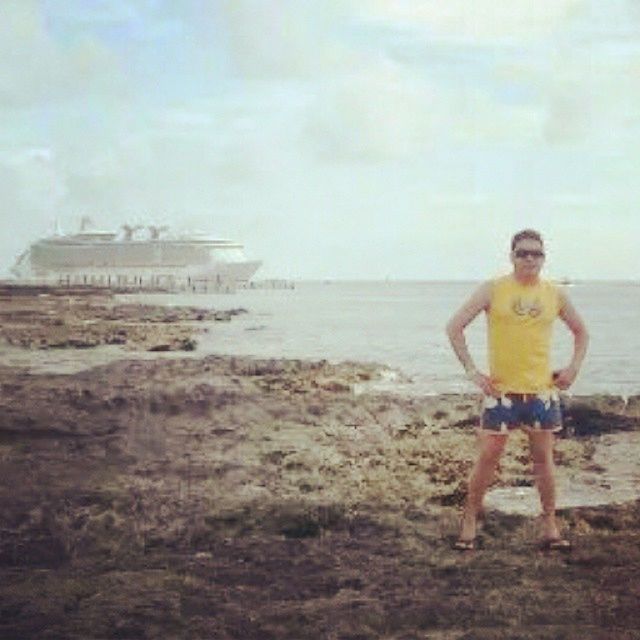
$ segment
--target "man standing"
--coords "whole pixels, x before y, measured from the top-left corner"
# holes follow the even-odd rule
[[[542,509],[543,546],[548,549],[569,549],[571,543],[561,537],[555,517],[555,486],[553,456],[554,433],[562,428],[558,390],[568,389],[576,378],[587,349],[588,333],[582,320],[565,293],[550,282],[539,278],[545,256],[543,240],[537,231],[526,229],[514,235],[511,244],[512,274],[482,284],[447,324],[447,331],[452,347],[471,381],[481,389],[484,395],[484,405],[478,435],[479,454],[470,476],[460,535],[453,547],[459,550],[471,550],[475,548],[476,524],[483,499],[505,445],[509,431],[517,427],[525,429],[528,434],[535,478]],[[476,368],[468,350],[463,330],[483,311],[487,314],[488,326],[489,376]],[[564,321],[574,336],[573,356],[568,366],[551,374],[550,347],[553,322],[557,316]]]

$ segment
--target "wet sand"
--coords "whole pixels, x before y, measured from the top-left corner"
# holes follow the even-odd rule
[[[512,493],[532,488],[525,439],[512,437],[494,486],[511,498],[497,500],[483,518],[479,551],[462,554],[451,551],[474,449],[473,429],[478,407],[477,397],[453,395],[415,398],[376,390],[388,372],[382,365],[218,357],[182,357],[143,359],[126,348],[151,342],[111,345],[120,355],[111,362],[63,374],[30,366],[0,365],[0,638],[98,638],[387,639],[639,638],[640,502],[627,491],[637,477],[634,450],[640,430],[640,398],[566,398],[568,431],[557,440],[558,477],[569,486],[598,486],[608,504],[562,507],[559,519],[575,546],[571,554],[540,553],[536,518],[511,512]],[[51,349],[63,300],[51,303],[51,295],[41,300],[11,298],[11,323],[3,316],[3,339],[15,340],[29,323],[33,338],[21,347],[34,363]],[[164,310],[129,308],[126,322],[141,326],[139,336],[153,335],[153,344],[179,345],[202,330],[215,331],[215,316],[197,320],[198,309],[168,321],[153,322]],[[96,350],[120,321],[102,317],[113,312],[114,300],[86,295],[84,315],[65,315],[65,327],[90,324]],[[70,328],[65,349],[81,350]],[[626,491],[616,492],[615,482],[622,477]]]

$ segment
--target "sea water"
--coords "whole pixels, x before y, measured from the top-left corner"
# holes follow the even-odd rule
[[[445,331],[446,322],[479,284],[471,282],[362,282],[326,281],[322,282],[297,282],[294,289],[249,289],[230,294],[148,294],[134,296],[135,300],[151,304],[189,305],[219,309],[244,308],[249,312],[235,317],[228,323],[215,323],[207,333],[198,337],[198,354],[218,353],[274,358],[326,359],[332,362],[348,360],[382,363],[402,373],[411,380],[400,384],[401,375],[392,384],[411,392],[432,394],[472,390],[448,343]],[[640,317],[640,282],[583,282],[566,287],[567,294],[584,319],[591,337],[587,358],[572,391],[576,394],[609,393],[626,396],[640,392],[640,333],[637,328]],[[479,368],[486,368],[486,320],[482,314],[466,330],[469,347]],[[572,335],[559,320],[555,326],[552,356],[554,369],[568,364],[572,351]]]

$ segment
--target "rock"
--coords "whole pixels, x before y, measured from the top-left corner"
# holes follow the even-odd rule
[[[601,399],[577,398],[564,407],[563,423],[566,431],[577,436],[586,436],[633,430],[640,428],[640,421],[639,417],[628,416],[608,408],[607,403],[603,406]],[[622,402],[617,405],[622,409]]]
[[[147,349],[147,351],[152,352],[166,352],[171,351],[171,346],[172,345],[164,343],[166,344],[160,344],[152,346]]]
[[[350,385],[344,383],[336,380],[330,380],[320,384],[320,388],[326,391],[337,393],[343,393],[351,391]]]
[[[3,299],[0,315],[0,337],[6,344],[17,345],[29,350],[35,347],[40,349],[63,348],[86,349],[102,345],[126,345],[131,349],[146,348],[149,343],[160,350],[166,349],[165,345],[170,345],[169,350],[191,350],[195,345],[194,334],[208,330],[207,326],[194,326],[194,322],[204,325],[206,321],[229,321],[233,316],[247,311],[243,309],[217,310],[179,307],[168,309],[162,306],[130,304],[112,305],[110,301],[110,293],[93,290],[82,290],[81,296],[77,290],[63,288],[60,292],[44,297],[37,297],[35,290]]]
[[[194,351],[197,346],[197,341],[192,338],[185,338],[180,342],[179,349],[185,351]]]

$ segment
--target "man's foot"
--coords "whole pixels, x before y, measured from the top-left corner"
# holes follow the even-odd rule
[[[463,541],[473,541],[476,536],[477,523],[477,519],[475,515],[470,515],[466,511],[463,513],[460,532],[458,540]]]
[[[571,542],[569,540],[559,537],[555,537],[551,538],[543,538],[540,544],[540,549],[543,551],[564,551],[562,552],[570,551],[572,548]]]
[[[555,518],[555,514],[542,514],[541,518],[542,520],[542,541],[551,540],[557,540],[561,539],[560,532]]]

